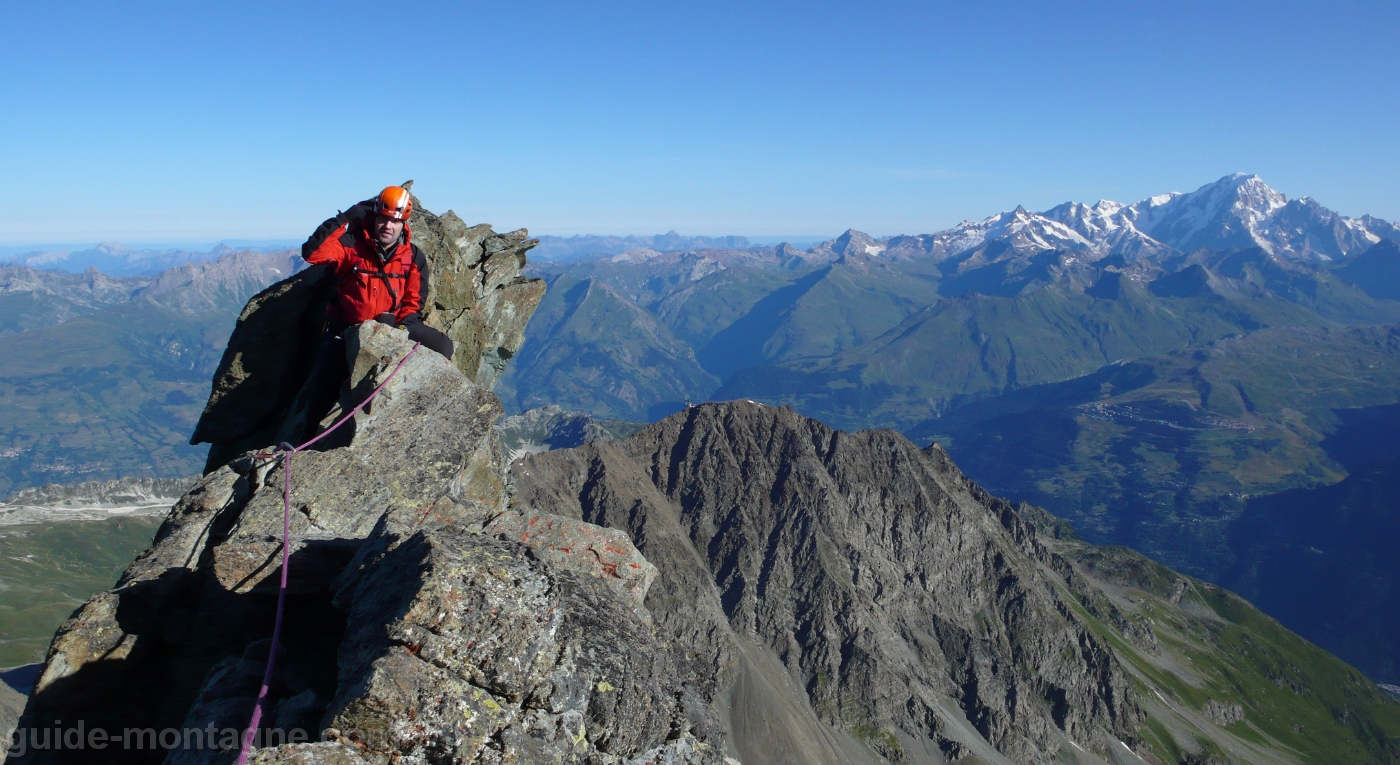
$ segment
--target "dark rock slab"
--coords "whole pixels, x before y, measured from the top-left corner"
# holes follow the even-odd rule
[[[191,444],[212,443],[207,473],[243,450],[270,445],[296,393],[303,385],[315,355],[315,348],[326,318],[325,309],[334,287],[325,266],[313,266],[265,289],[252,298],[241,313],[213,379],[209,401],[191,437]]]

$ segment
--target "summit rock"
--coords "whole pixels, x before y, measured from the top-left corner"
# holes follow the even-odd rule
[[[114,747],[103,754],[113,763],[231,763],[253,708],[271,645],[283,550],[284,486],[290,485],[290,560],[285,623],[265,716],[251,761],[262,763],[531,762],[721,764],[725,743],[720,717],[686,686],[642,602],[657,572],[624,534],[571,518],[508,507],[507,458],[493,426],[503,408],[488,386],[518,340],[543,285],[517,277],[530,242],[523,231],[499,236],[442,219],[424,229],[439,280],[430,317],[460,342],[456,360],[413,348],[405,331],[369,321],[347,337],[348,379],[337,408],[347,412],[378,388],[378,395],[328,440],[283,462],[269,458],[274,430],[245,430],[239,454],[229,451],[174,505],[152,544],[110,589],[91,598],[58,630],[20,722],[21,733],[81,720],[87,729],[184,732],[176,745]],[[296,321],[315,311],[320,277],[310,268],[250,300],[219,373],[226,385],[211,395],[212,427],[234,427],[243,414],[295,416],[294,385],[242,362],[250,355],[268,363],[277,318]],[[88,762],[92,752],[34,745],[11,760],[24,763]],[[272,400],[250,407],[252,385]]]
[[[190,441],[212,444],[206,470],[217,468],[245,450],[279,442],[299,415],[294,409],[297,394],[309,374],[334,285],[325,266],[311,266],[253,296],[241,313],[214,377],[213,391]],[[431,291],[424,297],[424,322],[446,333],[458,347],[452,362],[472,381],[490,390],[508,361],[523,344],[525,327],[544,294],[544,281],[522,276],[528,250],[537,243],[524,229],[499,235],[486,224],[468,227],[452,210],[438,217],[414,200],[413,240],[429,259]]]

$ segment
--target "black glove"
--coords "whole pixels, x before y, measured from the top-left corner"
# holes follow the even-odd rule
[[[397,321],[395,315],[390,312],[385,312],[375,316],[375,321],[392,327],[396,325]]]
[[[406,328],[416,324],[421,323],[421,316],[417,312],[406,316],[397,323]]]
[[[347,221],[359,221],[372,215],[374,211],[376,200],[370,199],[358,203],[345,211],[344,215]]]

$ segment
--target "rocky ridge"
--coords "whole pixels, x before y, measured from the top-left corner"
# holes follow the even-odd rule
[[[931,762],[975,756],[990,762],[1031,762],[1070,756],[1081,747],[1111,761],[1113,749],[1136,742],[1143,716],[1129,677],[1104,642],[1082,623],[1041,571],[1037,558],[1044,555],[1029,524],[966,480],[938,448],[923,452],[891,431],[844,434],[782,408],[735,402],[701,405],[651,426],[622,442],[594,442],[576,449],[531,456],[516,464],[517,505],[624,529],[662,573],[646,602],[656,621],[677,638],[671,645],[688,681],[729,714],[735,752],[745,762]],[[774,721],[766,710],[792,710]]]
[[[1030,505],[1015,506],[990,495],[964,476],[937,444],[922,450],[892,431],[839,432],[787,409],[740,401],[698,406],[649,426],[629,438],[529,456],[514,464],[514,506],[572,517],[626,531],[660,573],[645,601],[686,679],[725,716],[731,753],[746,763],[933,763],[953,760],[1005,763],[1397,762],[1400,752],[1380,731],[1400,731],[1400,708],[1357,671],[1295,636],[1231,593],[1166,569],[1126,549],[1086,545],[1061,521]]]
[[[506,462],[492,425],[502,412],[498,399],[469,373],[489,383],[538,299],[539,283],[515,278],[529,244],[523,232],[499,237],[485,227],[457,230],[449,219],[433,251],[435,273],[446,273],[434,295],[435,319],[462,344],[453,362],[425,350],[411,356],[406,332],[370,322],[346,343],[352,373],[340,403],[344,410],[401,369],[333,447],[294,456],[291,566],[286,624],[268,707],[255,762],[598,762],[719,763],[724,745],[718,716],[683,685],[641,602],[656,571],[623,534],[566,518],[506,509]],[[113,589],[94,597],[58,630],[21,722],[21,733],[82,719],[88,729],[186,731],[184,744],[106,751],[110,762],[230,763],[257,691],[269,647],[280,566],[284,465],[244,450],[209,471],[172,509],[151,547],[130,566]],[[315,310],[310,270],[274,286],[250,302],[230,343],[209,410],[222,428],[238,419],[228,410],[253,387],[275,391],[288,384],[289,367],[242,365],[265,329]],[[82,750],[29,748],[18,762],[87,762]],[[292,395],[260,414],[295,413]],[[206,746],[190,746],[188,731],[207,731]],[[490,258],[504,254],[502,268],[492,269]]]

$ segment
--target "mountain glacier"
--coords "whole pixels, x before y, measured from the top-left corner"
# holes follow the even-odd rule
[[[1188,193],[1175,192],[1151,197],[1130,205],[1105,200],[1089,205],[1071,201],[1037,214],[1020,207],[977,221],[968,221],[934,234],[892,237],[885,242],[885,256],[897,259],[927,257],[943,259],[995,241],[1005,241],[1018,253],[1053,250],[1083,253],[1095,259],[1118,254],[1128,259],[1179,254],[1205,247],[1220,249],[1256,246],[1285,259],[1333,260],[1358,252],[1386,238],[1400,239],[1400,230],[1394,224],[1369,216],[1349,219],[1306,197],[1292,199],[1268,186],[1258,176],[1235,173]]]

